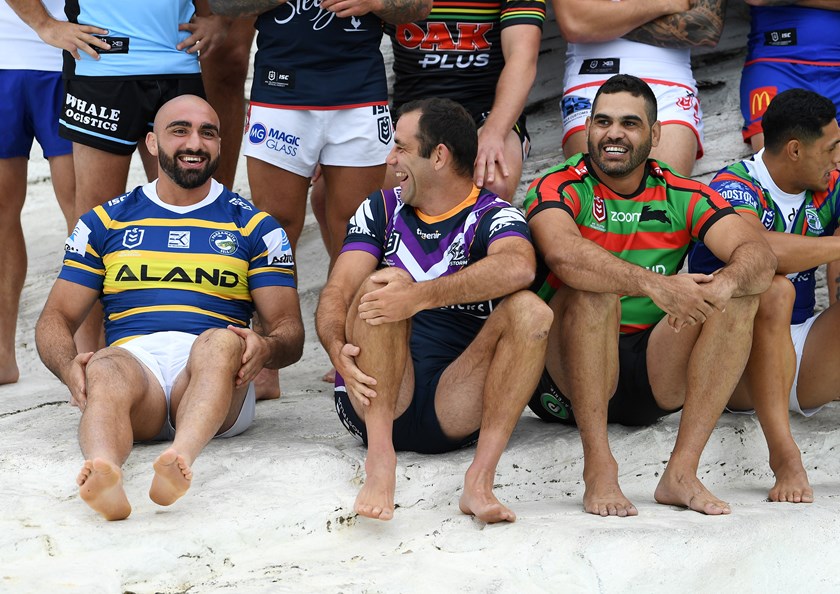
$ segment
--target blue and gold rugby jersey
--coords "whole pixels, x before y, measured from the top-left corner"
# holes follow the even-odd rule
[[[105,312],[106,341],[108,345],[119,345],[135,337],[161,331],[181,331],[197,335],[212,327],[247,326],[254,310],[250,293],[253,289],[270,286],[295,287],[293,255],[287,235],[274,219],[213,180],[210,192],[204,200],[192,206],[180,207],[164,204],[156,194],[156,181],[137,188],[84,214],[65,244],[65,259],[59,278],[98,290]]]

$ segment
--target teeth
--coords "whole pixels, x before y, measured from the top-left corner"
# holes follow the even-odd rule
[[[627,152],[627,149],[623,148],[624,147],[613,146],[609,146],[604,148],[605,152],[609,153],[622,154]]]
[[[201,161],[201,157],[185,155],[181,157],[182,160],[191,163],[197,163]]]
[[[399,179],[403,179],[407,177],[407,175],[405,172],[397,171],[396,173],[395,171],[395,176]]]

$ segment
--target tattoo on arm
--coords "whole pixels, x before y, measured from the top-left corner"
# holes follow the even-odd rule
[[[836,301],[840,301],[840,276],[838,276],[834,279],[835,285],[835,299]]]
[[[424,0],[382,0],[382,9],[375,11],[376,15],[383,20],[392,24],[396,24],[412,22],[422,20],[429,14],[431,7],[431,3]]]
[[[244,16],[257,15],[272,9],[283,3],[286,0],[208,0],[212,11],[215,15],[230,16]]]
[[[678,48],[700,46],[713,46],[717,44],[723,27],[726,0],[694,0],[692,8],[686,12],[664,16],[654,20],[632,31],[623,38],[659,47],[672,48]]]

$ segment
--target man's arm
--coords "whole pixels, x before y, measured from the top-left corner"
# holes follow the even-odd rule
[[[322,0],[320,6],[325,9],[335,13],[338,17],[343,18],[354,16],[359,16],[369,13],[373,13],[386,22],[393,24],[398,24],[422,20],[430,13],[432,6],[432,0]]]
[[[480,187],[495,180],[497,162],[505,178],[509,174],[504,154],[505,141],[522,111],[536,76],[537,62],[542,32],[538,26],[527,24],[508,26],[501,33],[501,42],[505,63],[496,86],[496,93],[490,114],[479,132],[479,140],[474,176],[475,184]]]
[[[76,60],[80,59],[79,49],[98,60],[99,56],[94,47],[106,50],[111,46],[92,34],[105,35],[109,32],[99,27],[88,25],[82,25],[56,20],[49,13],[40,0],[6,0],[8,4],[22,20],[34,30],[44,42],[55,47],[68,51]]]
[[[268,11],[286,2],[286,0],[209,0],[210,8],[214,14],[232,17],[247,16],[255,16]]]
[[[360,317],[373,325],[392,322],[410,318],[419,311],[451,305],[484,301],[501,297],[528,287],[534,280],[536,266],[534,248],[526,238],[510,236],[498,239],[490,244],[486,257],[452,274],[421,282],[407,282],[400,279],[389,282],[384,287],[363,295],[359,307]],[[371,278],[376,281],[375,273]]]
[[[623,37],[629,40],[666,48],[679,48],[717,45],[723,28],[726,5],[726,0],[692,0],[692,7],[686,11],[661,17],[631,31]]]
[[[664,16],[684,13],[691,8],[690,0],[624,0],[617,2],[610,0],[552,0],[553,7],[558,25],[566,41],[570,43],[590,43],[610,41],[626,35],[635,29]]]
[[[36,325],[35,332],[36,345],[39,355],[45,366],[71,390],[71,403],[83,409],[86,402],[84,368],[92,353],[79,354],[74,343],[73,336],[99,296],[96,290],[58,278],[52,289]]]

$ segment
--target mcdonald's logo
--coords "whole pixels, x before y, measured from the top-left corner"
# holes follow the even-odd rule
[[[750,92],[750,118],[754,120],[758,118],[762,117],[772,99],[774,98],[777,93],[777,87],[774,86],[758,87]]]

